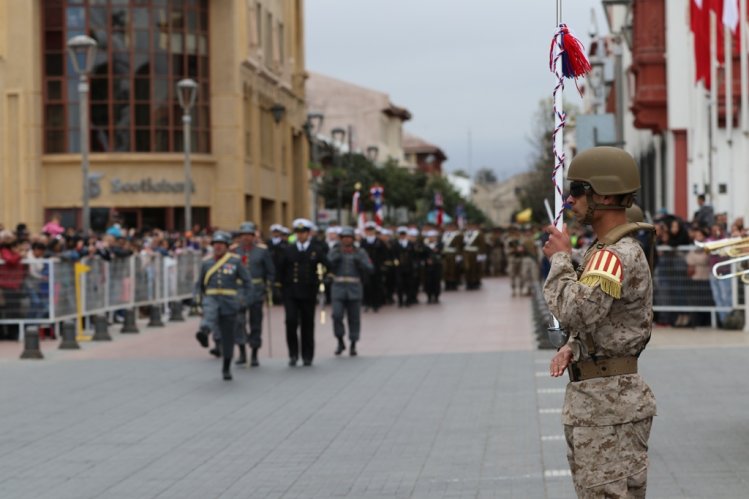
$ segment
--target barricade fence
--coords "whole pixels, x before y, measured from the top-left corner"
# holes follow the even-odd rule
[[[745,284],[739,277],[718,280],[713,276],[712,267],[716,260],[695,245],[673,247],[664,245],[656,247],[655,263],[653,271],[654,309],[656,322],[676,326],[710,326],[715,327],[724,322],[727,316],[736,310],[746,313]],[[734,263],[730,267],[730,272],[737,272],[740,264]]]
[[[52,325],[76,318],[79,312],[86,318],[141,306],[158,305],[166,307],[168,303],[192,298],[194,284],[199,274],[201,253],[188,251],[174,256],[163,256],[159,254],[129,256],[108,261],[98,258],[84,258],[78,263],[58,258],[38,259],[23,259],[20,265],[10,266],[0,260],[0,325],[17,325],[21,340],[26,325]],[[76,265],[78,269],[78,289],[76,289]]]

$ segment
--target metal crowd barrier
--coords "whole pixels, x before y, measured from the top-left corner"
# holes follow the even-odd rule
[[[735,310],[742,310],[746,312],[747,304],[745,298],[745,285],[738,277],[727,280],[726,286],[730,286],[730,298],[721,306],[716,304],[711,284],[712,276],[707,280],[694,280],[688,274],[687,256],[691,251],[702,251],[694,245],[673,247],[664,245],[656,247],[657,256],[653,272],[654,305],[653,309],[656,314],[656,322],[671,323],[679,314],[689,314],[694,317],[698,314],[704,314],[709,317],[709,326],[716,327],[718,323],[717,318],[718,312],[729,313]],[[736,270],[735,264],[731,267],[732,271]]]
[[[79,274],[79,298],[76,291],[76,262],[55,258],[33,260],[24,258],[21,266],[10,266],[0,261],[0,325],[17,325],[21,341],[27,325],[57,325],[61,322],[77,318],[79,304],[82,316],[86,318],[141,306],[158,305],[168,309],[168,303],[191,298],[201,263],[201,254],[197,252],[185,252],[173,257],[158,254],[146,255],[135,255],[125,258],[114,258],[109,262],[99,258],[84,258],[79,262],[87,267],[87,271]]]

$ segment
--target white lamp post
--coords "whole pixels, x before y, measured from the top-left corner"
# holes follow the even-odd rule
[[[97,43],[93,38],[83,35],[79,35],[68,40],[67,45],[74,69],[79,76],[78,90],[79,94],[79,111],[81,140],[80,144],[82,171],[82,198],[82,220],[84,237],[90,234],[90,215],[89,200],[90,196],[89,181],[89,125],[88,101],[89,89],[88,76],[93,68],[96,53]]]

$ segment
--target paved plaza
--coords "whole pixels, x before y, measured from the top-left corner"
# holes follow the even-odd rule
[[[364,314],[360,357],[335,357],[331,323],[317,326],[317,353],[313,367],[287,367],[281,307],[272,310],[272,349],[268,348],[267,324],[260,368],[234,370],[234,382],[221,381],[219,363],[195,342],[196,318],[149,329],[140,321],[140,335],[120,335],[114,326],[113,342],[83,343],[81,351],[59,351],[55,340],[42,341],[43,361],[19,360],[20,344],[0,342],[0,498],[68,499],[101,498],[446,498],[573,498],[574,494],[566,462],[560,415],[565,380],[549,378],[546,367],[552,352],[535,350],[529,298],[511,298],[507,279],[490,279],[481,291],[443,294],[443,303]],[[642,372],[657,394],[659,413],[653,426],[648,498],[746,498],[749,487],[749,386],[746,380],[749,346],[744,332],[658,329],[642,360]]]

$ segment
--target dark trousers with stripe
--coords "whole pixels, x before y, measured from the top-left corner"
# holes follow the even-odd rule
[[[286,336],[289,353],[290,358],[299,358],[300,348],[301,342],[301,358],[305,361],[311,361],[314,356],[314,320],[316,301],[314,300],[294,298],[286,296],[284,301],[286,320]],[[297,335],[297,329],[301,325],[301,333],[299,338]]]

